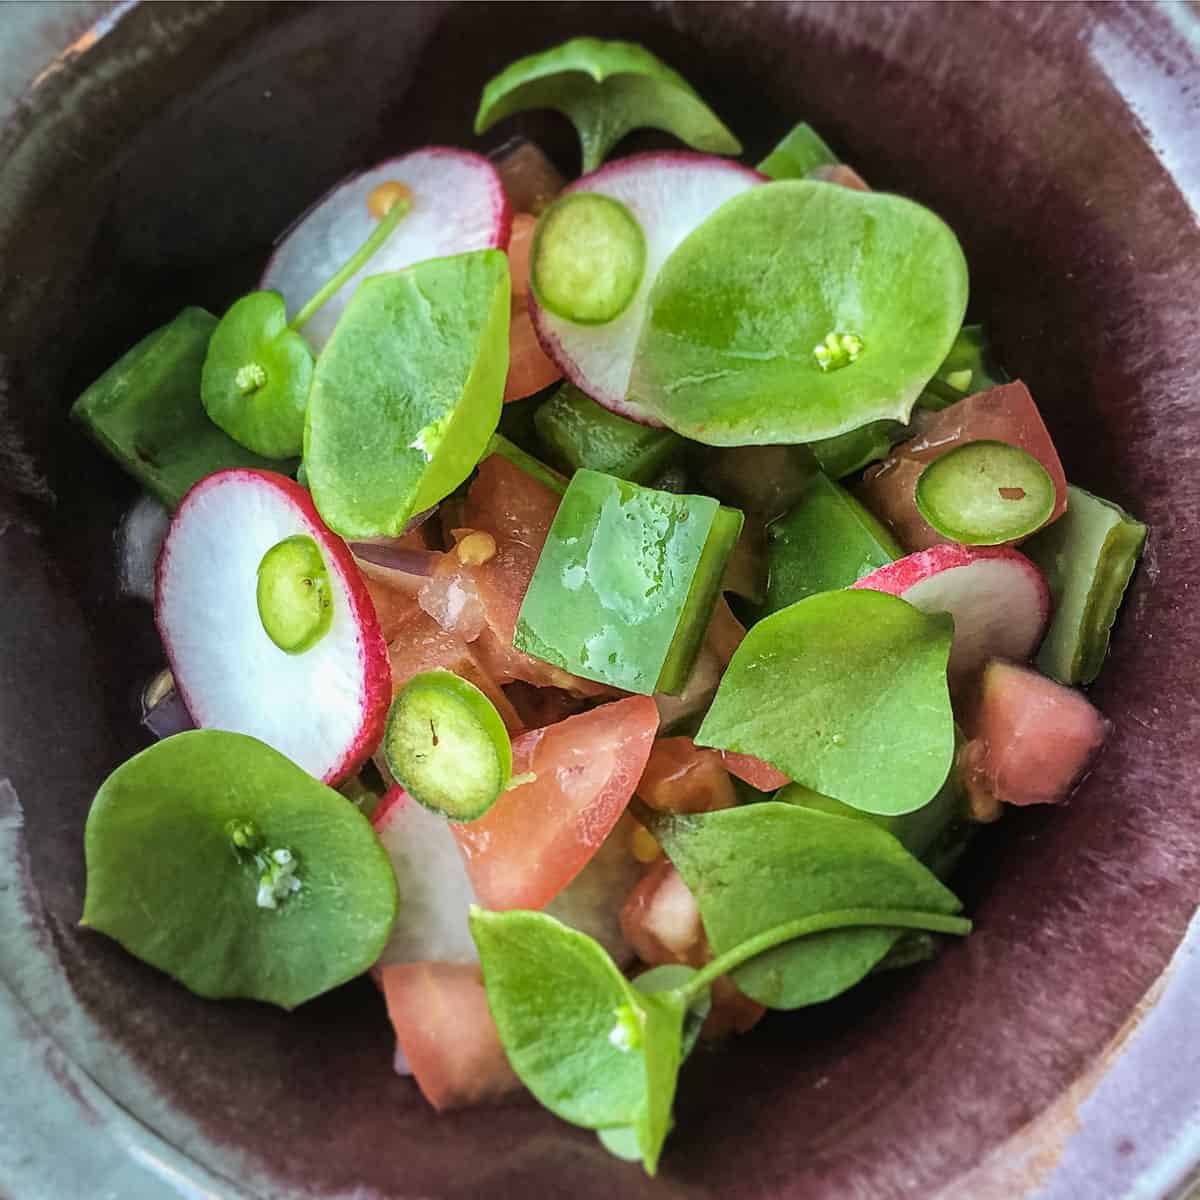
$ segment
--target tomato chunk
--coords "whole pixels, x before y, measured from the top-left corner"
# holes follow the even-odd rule
[[[1058,802],[1066,798],[1087,770],[1106,737],[1111,723],[1077,690],[1063,686],[1030,669],[996,659],[984,668],[979,698],[973,712],[963,718],[971,738],[961,757],[966,785],[974,805],[986,811],[988,800],[1022,806]]]
[[[620,919],[622,933],[641,961],[651,966],[676,963],[699,967],[710,957],[705,932],[695,899],[676,869],[669,861],[663,860],[652,866],[631,894],[621,910]]]
[[[636,696],[613,702],[525,734],[513,740],[513,776],[533,773],[535,779],[504,792],[489,811],[477,821],[452,826],[480,902],[490,909],[541,909],[575,878],[595,853],[624,812],[647,761],[658,725],[658,713],[650,697]]]
[[[508,250],[512,293],[510,329],[509,365],[504,394],[505,403],[535,394],[561,378],[561,371],[542,349],[536,335],[528,307],[529,285],[529,258],[536,217],[528,213],[518,213],[513,217],[511,237]]]
[[[636,789],[638,795],[649,807],[662,811],[685,813],[700,813],[733,807],[736,803],[735,789],[718,751],[697,747],[690,737],[678,736],[660,739],[655,742],[645,769]]]
[[[378,975],[399,1047],[423,1095],[437,1111],[466,1107],[520,1090],[521,1085],[507,1059],[487,1003],[486,994],[477,965],[421,962],[383,967]]]
[[[721,757],[728,772],[760,791],[772,792],[792,781],[779,770],[757,757],[729,751],[721,751]]]
[[[887,526],[905,548],[912,552],[949,541],[926,523],[915,505],[915,487],[925,466],[955,448],[970,441],[997,440],[1024,449],[1041,463],[1049,474],[1056,489],[1056,504],[1047,523],[1056,520],[1067,508],[1067,487],[1065,475],[1049,433],[1026,386],[1019,381],[1001,385],[962,399],[939,412],[921,416],[921,431],[916,437],[895,447],[883,462],[869,469],[855,492],[864,505]]]

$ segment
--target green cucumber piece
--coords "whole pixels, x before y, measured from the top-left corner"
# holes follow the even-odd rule
[[[510,782],[512,757],[510,737],[495,707],[477,687],[451,672],[439,669],[414,675],[397,695],[389,711],[383,745],[388,768],[394,777],[414,799],[426,807],[456,821],[472,821],[484,815]]]
[[[757,166],[757,170],[776,180],[802,178],[817,167],[837,164],[838,158],[810,124],[802,122],[795,126]]]
[[[328,573],[319,548],[313,539],[305,535],[294,535],[279,542],[265,553],[258,568],[256,601],[263,628],[274,644],[288,654],[300,654],[314,646],[328,630],[332,619],[332,591]]]
[[[584,468],[576,472],[560,505],[520,610],[514,641],[515,647],[578,675],[640,694],[680,691],[685,684],[711,616],[725,566],[742,525],[742,513],[721,507],[712,497],[660,492]]]
[[[201,376],[211,337],[219,322],[203,308],[188,307],[170,322],[143,338],[102,375],[77,399],[70,413],[113,458],[165,505],[173,509],[193,484],[216,470],[239,467],[262,467],[289,472],[291,465],[265,458],[238,444],[209,419],[201,402]]]
[[[573,385],[567,383],[537,408],[534,421],[539,438],[549,457],[571,473],[583,467],[641,484],[650,484],[677,458],[686,446],[684,439],[666,429],[645,426],[602,407]]]
[[[646,237],[634,214],[621,202],[604,194],[588,191],[569,194],[555,201],[540,218],[533,237],[530,259],[530,284],[537,303],[552,313],[575,324],[603,325],[617,318],[631,303],[645,273]]]
[[[825,474],[832,479],[841,479],[886,456],[891,448],[909,435],[909,427],[901,422],[892,420],[881,420],[872,422],[846,433],[808,443],[807,447]]]
[[[1054,616],[1037,658],[1038,669],[1068,685],[1091,683],[1099,674],[1108,650],[1110,632],[1147,535],[1147,528],[1115,504],[1069,484],[1067,512],[1021,547],[1045,574],[1055,602]]]
[[[1007,373],[996,364],[992,356],[990,344],[981,325],[967,325],[962,327],[945,359],[936,374],[934,382],[945,386],[927,386],[918,399],[918,407],[937,411],[966,396],[981,392],[1009,381]]]
[[[274,749],[246,735],[215,730],[196,730],[166,738],[118,767],[100,787],[88,816],[84,838],[88,882],[82,924],[113,937],[135,956],[175,977],[196,994],[210,998],[252,998],[291,1008],[366,971],[378,958],[390,935],[398,904],[395,871],[366,817],[341,795],[317,781]]]
[[[819,472],[810,478],[806,488],[792,512],[767,526],[768,585],[760,616],[767,616],[807,596],[848,586],[864,575],[897,559],[903,552],[891,535],[851,494]]]
[[[940,534],[964,545],[1000,545],[1028,536],[1042,527],[1054,511],[1057,495],[1054,483],[1044,466],[1026,450],[1000,441],[980,440],[963,444],[929,464],[919,476],[915,491],[916,506],[926,521]]]

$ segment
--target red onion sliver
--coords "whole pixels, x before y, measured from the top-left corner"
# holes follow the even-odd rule
[[[163,739],[178,733],[193,729],[195,725],[179,693],[173,689],[152,707],[144,712],[141,724],[157,739]]]
[[[432,516],[438,511],[439,505],[436,504],[414,515],[404,527],[403,534],[407,534],[411,533],[420,527]]]
[[[386,542],[350,542],[349,546],[352,553],[358,558],[373,565],[411,575],[430,577],[442,555],[438,552],[400,547]]]

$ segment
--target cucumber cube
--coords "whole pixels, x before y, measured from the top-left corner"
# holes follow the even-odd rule
[[[815,593],[847,587],[863,576],[901,556],[902,551],[882,525],[845,490],[821,473],[813,474],[796,506],[788,514],[767,526],[768,583],[766,601],[760,614],[763,618]]]
[[[708,497],[657,491],[587,469],[577,471],[564,495],[520,611],[514,642],[519,649],[583,677],[635,693],[678,692],[684,687],[709,622],[727,560],[741,530],[743,516]]]
[[[114,459],[168,507],[174,508],[193,484],[216,470],[235,467],[265,467],[287,472],[295,466],[294,460],[282,462],[261,457],[235,442],[208,418],[201,401],[200,379],[210,337],[218,321],[202,308],[188,307],[170,322],[141,340],[101,376],[76,400],[71,414]]]

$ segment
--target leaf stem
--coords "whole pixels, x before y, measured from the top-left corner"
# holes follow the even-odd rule
[[[411,208],[411,202],[405,199],[398,199],[377,226],[354,254],[317,292],[290,321],[289,328],[298,333],[303,327],[327,301],[375,255]]]
[[[694,975],[678,990],[689,1003],[719,977],[729,973],[753,958],[784,943],[803,937],[840,928],[867,927],[905,928],[963,936],[970,932],[972,925],[967,918],[920,910],[871,908],[852,908],[813,914],[780,924],[755,935],[714,959]]]

